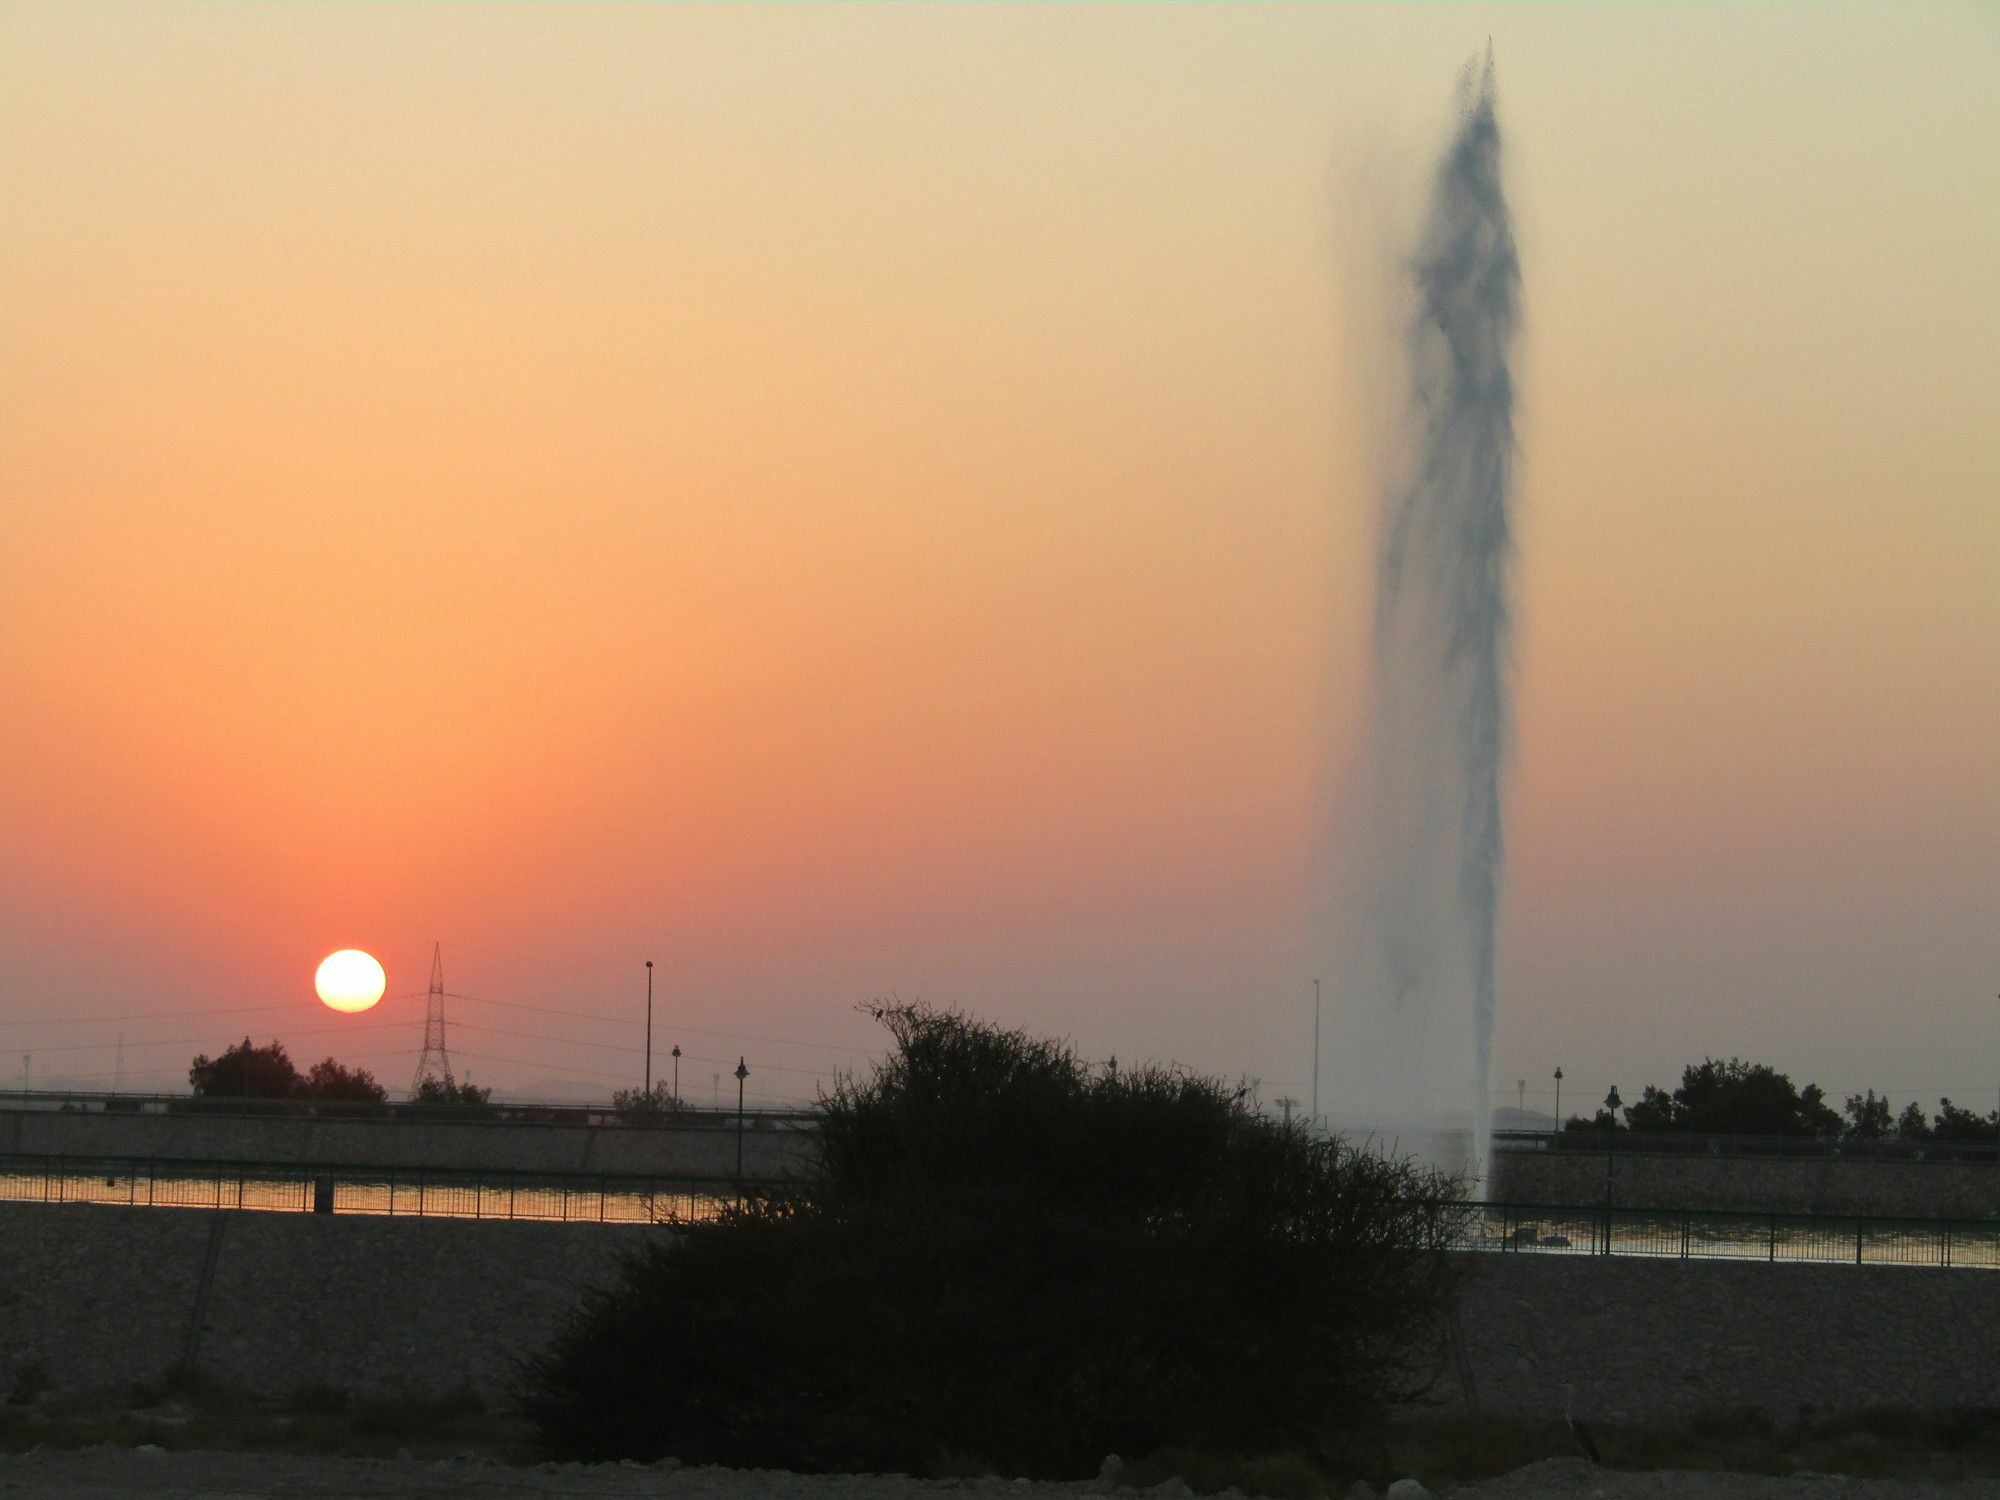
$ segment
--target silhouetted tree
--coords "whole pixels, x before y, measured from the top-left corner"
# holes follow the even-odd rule
[[[189,1070],[189,1080],[195,1095],[222,1098],[292,1098],[300,1087],[301,1078],[281,1043],[274,1041],[264,1047],[256,1047],[247,1036],[240,1044],[230,1047],[214,1059],[197,1054]]]
[[[1465,1263],[1447,1249],[1465,1222],[1458,1181],[1257,1116],[1234,1086],[1169,1068],[1090,1068],[1066,1045],[919,1006],[879,1009],[895,1047],[869,1078],[845,1079],[819,1104],[819,1178],[786,1195],[684,1227],[677,1243],[629,1263],[619,1284],[587,1301],[544,1355],[528,1363],[522,1400],[551,1446],[566,1454],[846,1471],[915,1471],[947,1452],[976,1454],[1008,1473],[1074,1476],[1092,1471],[1107,1451],[1143,1455],[1169,1443],[1232,1453],[1327,1451],[1380,1421],[1386,1403],[1427,1383],[1435,1338]]]
[[[426,1078],[418,1085],[413,1101],[420,1104],[459,1107],[484,1107],[488,1105],[492,1091],[491,1087],[481,1088],[466,1080],[453,1081],[450,1085],[436,1078]]]
[[[1928,1138],[1931,1132],[1929,1123],[1920,1105],[1912,1101],[1897,1118],[1896,1133],[1901,1140],[1919,1140]]]
[[[1863,1095],[1849,1095],[1843,1108],[1849,1122],[1844,1131],[1847,1138],[1859,1141],[1872,1141],[1886,1139],[1895,1134],[1895,1123],[1887,1097],[1878,1097],[1871,1088]]]
[[[1947,1097],[1940,1100],[1940,1108],[1932,1123],[1930,1137],[1941,1142],[1964,1143],[1979,1143],[2000,1141],[2000,1113],[1992,1113],[1982,1116],[1970,1110],[1959,1108]]]
[[[196,1055],[188,1075],[195,1095],[216,1098],[301,1099],[330,1102],[380,1102],[386,1099],[386,1091],[367,1069],[349,1069],[329,1056],[301,1076],[280,1041],[258,1048],[247,1038],[214,1058]]]
[[[329,1056],[312,1067],[299,1083],[295,1091],[298,1096],[324,1102],[380,1103],[387,1099],[387,1091],[367,1069],[348,1069]]]
[[[1571,1115],[1562,1128],[1566,1134],[1596,1134],[1607,1133],[1623,1128],[1607,1108],[1600,1106],[1589,1119],[1579,1115]]]
[[[1840,1114],[1828,1104],[1823,1088],[1815,1083],[1809,1083],[1799,1091],[1799,1119],[1807,1134],[1824,1139],[1836,1137],[1843,1128]]]
[[[631,1124],[656,1124],[686,1109],[686,1105],[674,1096],[668,1081],[655,1082],[650,1093],[642,1088],[616,1090],[613,1096],[613,1107],[621,1122]]]
[[[1673,1096],[1652,1085],[1646,1085],[1643,1090],[1640,1100],[1625,1110],[1626,1122],[1632,1130],[1646,1132],[1668,1132],[1679,1128],[1676,1118],[1676,1102]],[[1600,1109],[1599,1115],[1607,1113]]]
[[[1832,1137],[1841,1133],[1842,1117],[1826,1103],[1823,1090],[1816,1083],[1798,1089],[1789,1077],[1764,1064],[1750,1064],[1734,1057],[1725,1062],[1710,1058],[1684,1069],[1681,1084],[1669,1095],[1649,1085],[1638,1104],[1626,1109],[1627,1123],[1635,1129],[1713,1134]]]

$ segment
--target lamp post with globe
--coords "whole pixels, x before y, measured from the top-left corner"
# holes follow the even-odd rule
[[[744,1084],[749,1072],[742,1056],[734,1074],[738,1082],[739,1093],[737,1117],[736,1166],[737,1196],[739,1208],[742,1200],[744,1108]]]

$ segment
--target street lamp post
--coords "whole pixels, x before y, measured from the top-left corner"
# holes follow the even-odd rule
[[[1612,1254],[1612,1218],[1614,1202],[1613,1183],[1613,1169],[1617,1124],[1617,1112],[1623,1105],[1615,1083],[1606,1096],[1605,1105],[1608,1114],[1605,1231],[1605,1255]]]
[[[1314,1048],[1310,1128],[1316,1130],[1319,1116],[1319,1087],[1321,1031],[1321,980],[1315,977],[1314,982],[1315,1012],[1314,1021]]]
[[[651,1074],[652,1040],[653,961],[649,959],[645,961],[647,992],[644,1091],[646,1103],[650,1106],[652,1093]]]
[[[1555,1093],[1555,1124],[1553,1134],[1560,1145],[1560,1134],[1562,1126],[1560,1108],[1560,1091],[1564,1074],[1559,1065],[1554,1071]]]
[[[734,1075],[738,1082],[739,1093],[738,1104],[736,1171],[738,1207],[742,1204],[744,1105],[744,1084],[749,1073],[743,1057],[739,1056],[739,1063]]]
[[[673,1097],[677,1107],[679,1103],[678,1075],[680,1060],[682,1052],[677,1043],[672,1049],[671,1054],[673,1061]]]

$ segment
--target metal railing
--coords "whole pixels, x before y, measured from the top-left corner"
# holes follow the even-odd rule
[[[781,1195],[806,1185],[795,1179],[254,1162],[144,1158],[0,1155],[0,1201],[571,1222],[667,1223],[706,1219],[747,1197]],[[1577,1257],[1603,1256],[2000,1269],[2000,1220],[1985,1220],[1505,1203],[1463,1203],[1465,1227],[1454,1248],[1474,1253]]]
[[[2000,1269],[2000,1220],[1954,1219],[1593,1206],[1465,1203],[1469,1224],[1457,1248],[1478,1252],[1573,1256],[1609,1255],[1664,1258]]]
[[[2000,1163],[2000,1142],[1892,1138],[1856,1140],[1843,1138],[1700,1134],[1683,1132],[1637,1132],[1621,1128],[1616,1133],[1615,1151],[1619,1156],[1772,1157],[1866,1161]],[[1515,1152],[1605,1155],[1607,1147],[1604,1130],[1557,1131],[1495,1130],[1492,1139],[1495,1149]]]
[[[708,1218],[748,1196],[780,1194],[794,1185],[787,1180],[516,1170],[213,1161],[179,1159],[0,1155],[0,1201],[97,1204],[114,1206],[583,1222],[666,1223]]]

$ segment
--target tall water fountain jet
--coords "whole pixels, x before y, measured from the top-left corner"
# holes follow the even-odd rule
[[[1483,1186],[1490,1133],[1488,1078],[1494,1016],[1496,906],[1503,869],[1501,771],[1510,732],[1509,665],[1515,393],[1509,365],[1519,319],[1520,275],[1502,180],[1491,53],[1462,78],[1456,126],[1434,176],[1417,251],[1404,265],[1413,312],[1402,335],[1407,387],[1398,425],[1395,478],[1384,485],[1373,625],[1372,706],[1361,800],[1347,842],[1340,1032],[1333,1039],[1345,1124],[1363,1124],[1396,1145],[1465,1170]]]

